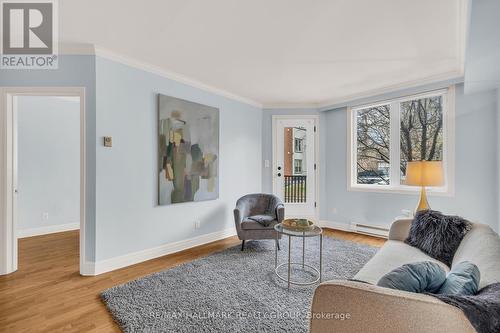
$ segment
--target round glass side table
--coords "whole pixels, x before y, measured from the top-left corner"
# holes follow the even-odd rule
[[[292,229],[288,229],[283,227],[282,223],[278,223],[274,228],[277,232],[275,247],[275,273],[277,277],[288,284],[288,290],[291,284],[298,285],[311,285],[321,281],[322,275],[322,245],[323,229],[315,225],[311,230],[303,231],[296,231]],[[309,237],[320,237],[319,248],[319,269],[311,265],[305,263],[305,239]],[[306,267],[314,271],[315,275],[314,280],[301,282],[292,280],[291,275],[291,266],[300,266],[304,271]],[[282,235],[288,236],[288,261],[284,263],[278,264],[278,242],[280,233]],[[302,238],[302,262],[291,262],[291,245],[293,237]],[[278,272],[279,268],[286,265],[288,266],[288,273],[286,277],[283,276]]]

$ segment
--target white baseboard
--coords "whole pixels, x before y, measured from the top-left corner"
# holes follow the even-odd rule
[[[91,263],[85,265],[85,275],[98,275],[121,268],[139,263],[156,258],[184,250],[201,245],[219,240],[236,235],[236,231],[234,227],[220,231],[207,234],[176,242],[162,245],[154,248],[147,249],[132,253],[100,261],[93,263],[94,267],[90,267]]]
[[[381,225],[378,225],[370,223],[359,223],[352,221],[350,227],[354,232],[362,234],[366,234],[372,236],[386,238],[388,238],[389,231],[389,227]]]
[[[320,226],[337,230],[345,231],[349,232],[353,232],[353,231],[348,223],[344,223],[331,221],[325,220],[321,220],[320,222]]]
[[[324,220],[320,220],[320,226],[337,230],[362,234],[371,235],[371,236],[387,238],[388,236],[388,228],[382,226],[369,224],[365,225],[361,224],[351,223],[350,224],[346,223]]]
[[[36,228],[22,229],[17,230],[17,238],[23,238],[48,234],[69,231],[73,230],[77,230],[81,227],[79,222],[75,222],[73,223],[62,224],[56,225],[52,225],[40,227]]]
[[[80,265],[80,275],[85,276],[95,276],[95,264],[92,262],[86,262],[82,265]]]

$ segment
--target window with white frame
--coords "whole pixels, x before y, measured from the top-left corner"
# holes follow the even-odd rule
[[[350,108],[351,137],[350,144],[351,163],[350,182],[350,189],[357,190],[379,190],[383,191],[400,190],[415,190],[415,188],[404,185],[407,162],[412,161],[426,160],[431,161],[443,161],[445,176],[445,185],[435,190],[437,192],[445,192],[449,191],[450,176],[451,152],[449,148],[453,145],[451,131],[453,124],[451,96],[455,90],[451,88],[417,95],[409,96],[373,104]]]

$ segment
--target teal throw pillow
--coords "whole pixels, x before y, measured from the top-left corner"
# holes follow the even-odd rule
[[[438,291],[446,279],[446,273],[442,267],[439,264],[429,261],[422,262],[410,263],[397,268],[386,274],[378,281],[377,285],[383,287],[417,293],[421,293],[425,292],[434,293]]]
[[[476,265],[468,261],[464,261],[457,264],[453,266],[450,272],[449,272],[445,281],[437,293],[440,294],[465,296],[466,295],[475,295],[478,291],[480,279],[480,271]]]

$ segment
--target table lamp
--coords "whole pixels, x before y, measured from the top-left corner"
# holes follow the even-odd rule
[[[420,200],[416,209],[416,212],[430,209],[427,199],[425,187],[430,186],[439,186],[443,185],[444,181],[442,162],[440,161],[413,161],[407,163],[406,178],[405,185],[421,186]]]

